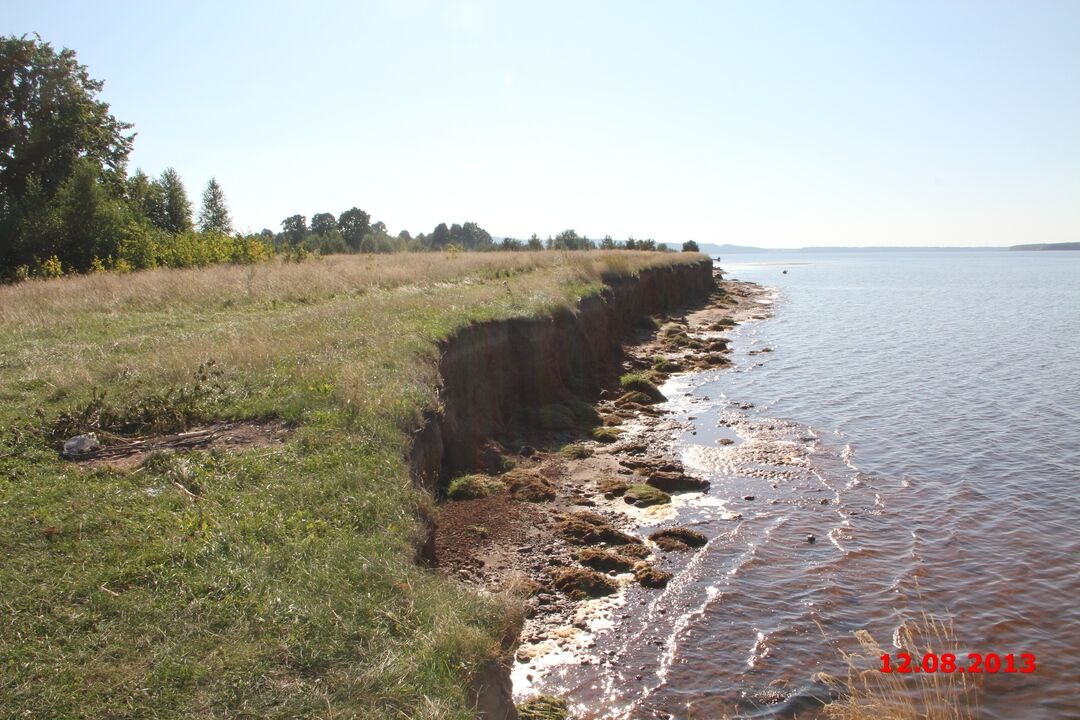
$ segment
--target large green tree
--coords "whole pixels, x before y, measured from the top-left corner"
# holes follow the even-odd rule
[[[312,216],[311,223],[311,231],[316,234],[321,235],[327,235],[337,228],[337,221],[332,213],[317,213]]]
[[[370,215],[356,206],[341,213],[338,219],[338,228],[349,248],[355,251],[360,250],[364,238],[370,229]]]
[[[228,234],[232,232],[232,222],[223,191],[219,183],[212,177],[209,181],[203,193],[202,204],[198,220],[199,228],[202,232]]]
[[[78,166],[81,173],[93,172],[110,199],[123,196],[126,163],[133,141],[132,125],[117,120],[109,111],[109,105],[97,98],[104,84],[90,77],[86,67],[77,62],[75,52],[66,48],[59,51],[36,36],[0,37],[0,234],[0,272],[42,257],[46,249],[35,245],[30,236],[34,227],[41,227],[57,193],[72,179]]]
[[[305,216],[297,214],[284,219],[281,223],[283,234],[290,243],[295,244],[300,242],[308,232],[307,220]]]

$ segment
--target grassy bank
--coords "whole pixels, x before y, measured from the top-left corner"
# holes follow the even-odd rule
[[[411,485],[403,458],[408,433],[436,402],[436,341],[471,321],[549,313],[599,289],[603,272],[633,273],[647,266],[700,260],[699,254],[533,253],[331,257],[319,262],[93,275],[0,287],[0,598],[5,616],[0,629],[0,706],[8,717],[263,717],[468,718],[463,683],[473,665],[497,652],[513,604],[476,595],[412,563],[420,510],[431,500]],[[154,456],[135,470],[83,469],[59,459],[57,450],[64,435],[82,429],[143,435],[216,419],[285,418],[298,428],[284,445],[230,453],[217,450]]]

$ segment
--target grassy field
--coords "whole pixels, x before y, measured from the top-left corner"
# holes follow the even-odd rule
[[[631,274],[647,266],[701,260],[701,255],[542,252],[331,257],[315,262],[93,275],[0,287],[0,714],[6,717],[62,718],[257,717],[467,718],[463,680],[477,663],[495,653],[516,609],[513,601],[482,597],[412,563],[421,513],[431,499],[411,485],[403,457],[408,433],[436,402],[436,341],[469,322],[550,312],[598,290],[603,273]],[[298,426],[286,445],[234,453],[215,451],[154,456],[134,471],[84,470],[60,460],[56,451],[65,436],[83,429],[146,434],[213,420],[281,418]]]

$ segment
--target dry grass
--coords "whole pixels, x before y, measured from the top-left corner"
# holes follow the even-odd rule
[[[839,678],[825,674],[820,676],[841,698],[825,706],[823,716],[831,720],[971,720],[977,716],[977,694],[974,677],[966,673],[921,672],[915,673],[881,672],[881,655],[891,653],[895,669],[897,652],[905,652],[911,655],[913,665],[920,662],[925,654],[953,653],[961,666],[966,659],[955,638],[951,624],[925,614],[917,621],[907,621],[896,631],[894,638],[900,648],[881,646],[865,629],[854,633],[861,649],[854,653],[842,652],[848,668],[846,677]]]
[[[108,387],[113,395],[134,396],[147,387],[180,383],[210,358],[233,373],[238,381],[276,393],[320,386],[351,408],[379,411],[404,404],[415,406],[415,392],[431,403],[433,338],[445,337],[455,328],[474,320],[546,313],[572,304],[582,295],[597,291],[604,273],[638,271],[648,266],[687,261],[684,256],[641,253],[594,253],[522,252],[330,257],[318,262],[150,271],[126,275],[100,274],[0,287],[0,387],[0,400],[13,406],[37,407],[43,393],[52,401],[84,398],[89,387]],[[415,416],[405,412],[400,421],[410,423]]]

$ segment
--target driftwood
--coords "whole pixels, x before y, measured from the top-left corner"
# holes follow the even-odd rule
[[[109,445],[104,445],[87,452],[76,454],[62,454],[64,459],[82,461],[123,458],[135,454],[167,449],[191,449],[208,445],[228,431],[227,426],[218,428],[193,431],[148,438],[110,438]]]

